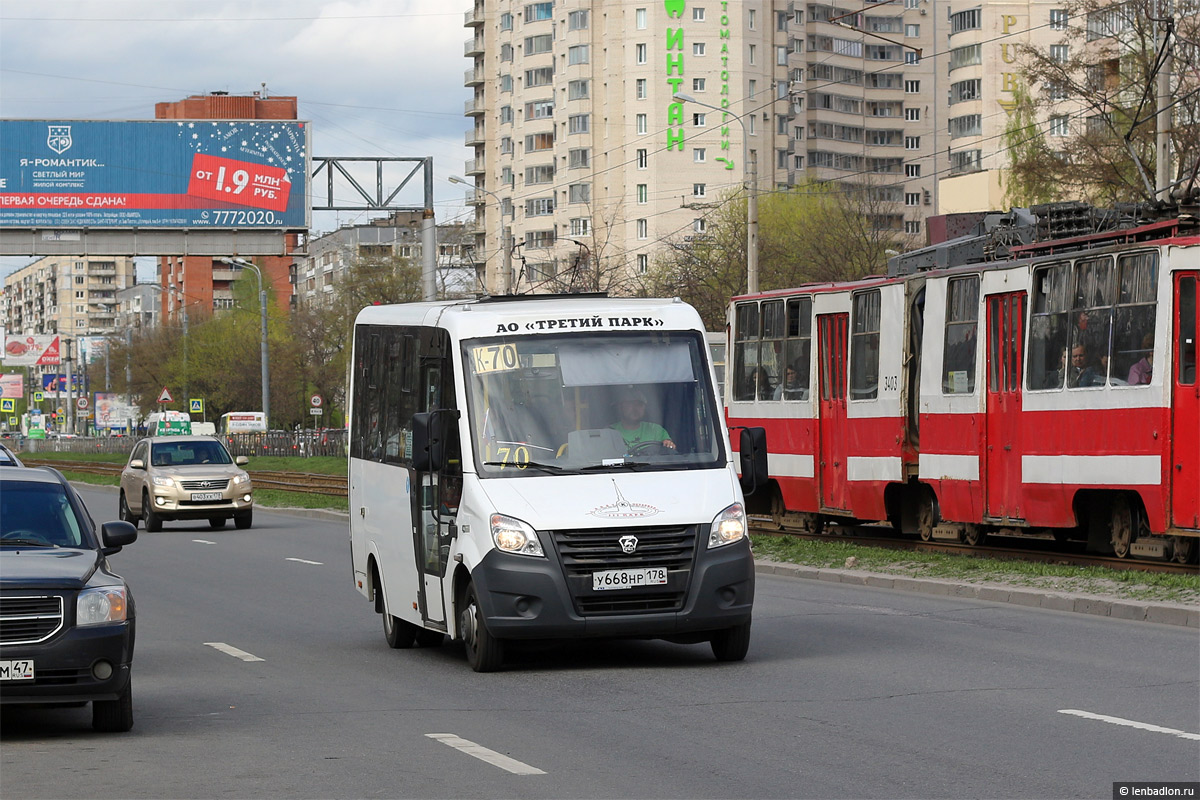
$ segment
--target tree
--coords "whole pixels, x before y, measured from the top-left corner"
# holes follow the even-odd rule
[[[1132,0],[1117,4],[1107,0],[1069,0],[1064,3],[1069,21],[1061,46],[1044,50],[1025,45],[1017,47],[1021,72],[1030,90],[1021,118],[1010,120],[1011,145],[1024,141],[1032,145],[1012,150],[1011,173],[1006,190],[1014,200],[1043,199],[1082,199],[1099,204],[1153,199],[1154,192],[1157,114],[1155,80],[1160,64],[1160,31],[1168,29],[1176,67],[1170,81],[1173,122],[1169,124],[1171,147],[1175,160],[1171,181],[1194,182],[1200,150],[1200,79],[1195,62],[1196,42],[1200,40],[1200,13],[1179,11],[1168,26],[1162,0]],[[1049,122],[1050,137],[1027,134],[1033,114]]]

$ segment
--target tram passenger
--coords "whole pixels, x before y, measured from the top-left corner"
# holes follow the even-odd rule
[[[1071,357],[1071,364],[1068,370],[1068,385],[1074,387],[1087,387],[1102,386],[1105,381],[1104,376],[1098,372],[1097,368],[1091,364],[1090,365],[1086,345],[1078,343],[1072,348]]]
[[[1151,382],[1153,366],[1153,348],[1154,342],[1153,333],[1147,333],[1142,339],[1142,350],[1147,352],[1145,356],[1130,368],[1127,381],[1131,385],[1145,385]]]
[[[784,380],[774,391],[773,400],[801,400],[806,399],[807,392],[800,384],[799,371],[797,366],[790,364],[785,367]]]
[[[676,446],[668,432],[659,424],[644,420],[647,404],[646,397],[640,389],[630,387],[622,391],[617,402],[617,410],[619,419],[610,426],[621,434],[627,448],[632,452],[648,444],[657,444],[668,450],[674,450]]]
[[[759,366],[752,372],[755,389],[755,397],[759,400],[770,400],[774,398],[774,388],[769,374],[765,367]]]

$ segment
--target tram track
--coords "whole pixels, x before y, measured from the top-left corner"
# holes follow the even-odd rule
[[[836,533],[811,533],[778,528],[767,519],[751,518],[751,533],[758,535],[799,538],[820,541],[841,541],[869,547],[894,550],[962,555],[1076,566],[1099,566],[1122,571],[1168,574],[1196,575],[1200,569],[1197,565],[1120,558],[1059,550],[1041,549],[1026,546],[1039,541],[1062,549],[1063,543],[1029,537],[992,537],[993,541],[1005,543],[973,546],[965,544],[943,541],[923,541],[890,533],[883,535],[884,528],[873,526],[835,526]]]

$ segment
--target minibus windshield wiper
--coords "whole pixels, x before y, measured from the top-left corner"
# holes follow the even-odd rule
[[[560,465],[542,463],[533,461],[521,462],[485,461],[483,465],[512,468],[518,470],[526,468],[532,468],[555,472],[562,472],[566,469]]]
[[[637,469],[655,466],[663,466],[660,464],[651,464],[650,462],[632,461],[621,461],[618,462],[588,465],[580,468],[580,471],[597,471],[613,469]]]

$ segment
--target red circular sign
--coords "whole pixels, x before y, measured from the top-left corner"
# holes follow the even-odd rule
[[[315,408],[321,407],[323,403],[323,398],[319,395],[313,395],[310,399],[311,406]]]

